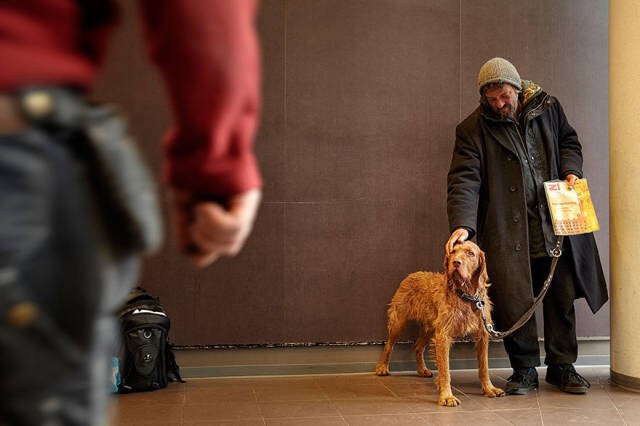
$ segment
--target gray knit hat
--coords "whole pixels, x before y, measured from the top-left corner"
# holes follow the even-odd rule
[[[478,75],[478,88],[481,93],[484,86],[490,83],[508,83],[515,87],[519,92],[522,88],[521,83],[521,79],[514,65],[505,59],[499,57],[495,57],[487,61],[481,68]]]

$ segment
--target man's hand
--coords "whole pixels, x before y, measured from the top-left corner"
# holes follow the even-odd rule
[[[230,197],[225,206],[213,201],[204,201],[196,199],[193,194],[183,191],[175,190],[173,194],[173,203],[175,230],[179,246],[184,253],[188,255],[196,266],[201,267],[208,266],[221,256],[234,256],[240,252],[252,228],[261,198],[261,190],[256,189]]]
[[[454,230],[448,240],[445,246],[445,251],[448,256],[453,250],[453,248],[457,242],[463,242],[467,240],[469,235],[468,231],[463,228],[459,228]]]
[[[575,182],[578,178],[576,175],[569,173],[565,178],[565,180],[569,189],[573,189]]]

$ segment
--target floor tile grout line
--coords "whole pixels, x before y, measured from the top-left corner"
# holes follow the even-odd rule
[[[544,426],[544,418],[542,412],[540,400],[540,394],[538,391],[538,389],[535,390],[535,391],[538,416],[542,425],[543,426]]]
[[[617,413],[621,420],[623,421],[624,425],[628,424],[625,417],[616,403],[611,394],[609,390],[610,389],[605,389],[606,394],[609,399],[616,410]]]

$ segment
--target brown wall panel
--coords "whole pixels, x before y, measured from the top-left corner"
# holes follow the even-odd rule
[[[263,0],[258,23],[263,57],[263,116],[255,148],[265,177],[264,201],[253,233],[244,251],[235,259],[223,259],[207,270],[196,271],[178,253],[170,232],[162,252],[147,261],[141,284],[160,296],[171,315],[173,340],[180,345],[250,344],[305,342],[359,342],[385,339],[385,308],[399,281],[408,273],[421,269],[441,270],[443,245],[448,235],[446,212],[446,177],[456,124],[477,106],[476,73],[486,59],[499,55],[512,59],[524,78],[531,78],[560,98],[584,145],[586,173],[591,185],[602,228],[598,236],[603,263],[608,266],[608,232],[607,1],[579,0],[529,2],[524,0]],[[145,59],[133,2],[122,2],[125,20],[113,43],[109,66],[96,91],[96,97],[120,103],[131,117],[132,127],[157,174],[161,168],[159,142],[170,116],[160,79]],[[593,317],[579,301],[579,336],[608,335],[608,309]]]

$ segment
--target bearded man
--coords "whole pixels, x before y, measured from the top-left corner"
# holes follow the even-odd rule
[[[512,326],[531,305],[549,272],[554,249],[562,249],[552,282],[543,304],[546,381],[569,393],[585,394],[590,384],[573,368],[578,354],[574,299],[585,297],[594,314],[608,299],[606,285],[593,233],[565,237],[561,248],[554,233],[542,182],[561,178],[572,188],[576,179],[582,178],[582,147],[558,100],[533,82],[522,80],[513,64],[502,58],[492,58],[481,67],[478,77],[480,104],[456,129],[456,140],[449,172],[447,208],[451,235],[445,247],[448,253],[456,242],[475,237],[487,256],[487,267],[493,283],[489,290],[494,306],[494,319],[498,329],[505,330]],[[541,365],[535,315],[519,330],[504,339],[504,345],[514,372],[506,384],[506,394],[522,395],[538,387],[538,375],[535,367]]]

